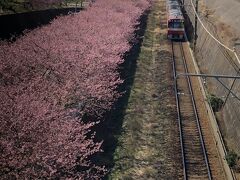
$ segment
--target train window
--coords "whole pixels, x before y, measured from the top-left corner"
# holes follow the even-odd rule
[[[183,22],[169,22],[168,27],[171,28],[184,28],[184,26]]]

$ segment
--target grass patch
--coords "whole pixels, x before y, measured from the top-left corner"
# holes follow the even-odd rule
[[[212,108],[214,112],[219,112],[217,111],[221,110],[222,106],[223,106],[224,102],[222,99],[213,94],[208,94],[207,96],[207,100],[210,105]]]
[[[108,179],[182,179],[181,174],[181,159],[175,156],[176,153],[181,153],[178,142],[177,131],[177,122],[175,118],[175,101],[173,91],[173,82],[169,79],[172,77],[171,72],[171,53],[165,50],[161,50],[161,43],[167,43],[166,36],[164,36],[159,26],[160,24],[160,17],[159,12],[165,11],[165,7],[161,1],[156,1],[148,17],[147,25],[139,55],[137,59],[136,70],[130,91],[125,113],[123,117],[123,122],[122,129],[114,155],[114,166],[109,174]]]
[[[226,157],[225,157],[227,162],[230,168],[231,167],[232,168],[236,166],[238,158],[238,156],[235,152],[231,151],[227,153]]]
[[[166,79],[166,72],[162,77],[162,71],[168,71],[161,66],[161,62],[166,63],[166,59],[163,61],[154,57],[159,55],[155,49],[159,42],[159,38],[161,37],[156,29],[157,24],[159,24],[159,1],[154,6],[148,17],[147,28],[145,32],[142,45],[138,59],[136,71],[128,102],[123,121],[122,132],[118,140],[118,145],[114,154],[114,160],[115,164],[109,175],[109,179],[159,179],[159,173],[166,177],[164,171],[167,174],[171,174],[171,177],[176,177],[170,173],[168,168],[163,164],[170,161],[167,157],[169,152],[165,151],[164,149],[167,143],[165,141],[169,138],[169,134],[164,131],[169,129],[169,110],[172,107],[166,107],[164,103],[169,101],[162,102],[168,92],[169,86],[164,83],[169,83]]]

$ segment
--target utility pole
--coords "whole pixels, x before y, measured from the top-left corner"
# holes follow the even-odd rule
[[[195,16],[195,20],[194,33],[194,50],[195,52],[197,37],[198,37],[197,34],[197,27],[198,19],[196,13]],[[198,13],[198,1],[200,0],[196,0],[195,4],[195,8],[197,15]]]

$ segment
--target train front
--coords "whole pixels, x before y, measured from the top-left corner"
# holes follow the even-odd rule
[[[168,29],[167,36],[168,34],[168,39],[177,40],[183,40],[184,38],[184,31],[185,33],[184,26],[184,19],[182,15],[180,14],[176,16],[172,16],[170,15],[168,19]]]
[[[168,39],[174,40],[183,40],[184,38],[184,32],[185,34],[184,27],[184,18],[182,14],[180,5],[178,1],[176,0],[168,0],[167,3],[167,23],[168,29],[167,36],[168,34]]]

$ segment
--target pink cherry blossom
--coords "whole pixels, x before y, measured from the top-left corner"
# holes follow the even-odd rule
[[[0,129],[0,154],[1,168],[0,175],[1,179],[23,179],[56,178],[61,177],[73,179],[99,179],[107,172],[104,167],[96,166],[90,161],[90,157],[97,152],[101,151],[101,142],[96,142],[94,132],[90,129],[99,121],[106,111],[110,110],[120,95],[116,88],[124,81],[120,78],[119,65],[124,62],[123,55],[132,47],[128,42],[134,38],[133,34],[138,23],[139,18],[150,5],[148,0],[97,0],[91,7],[77,14],[57,18],[48,25],[33,30],[18,38],[14,43],[0,42],[0,116],[1,120]]]

